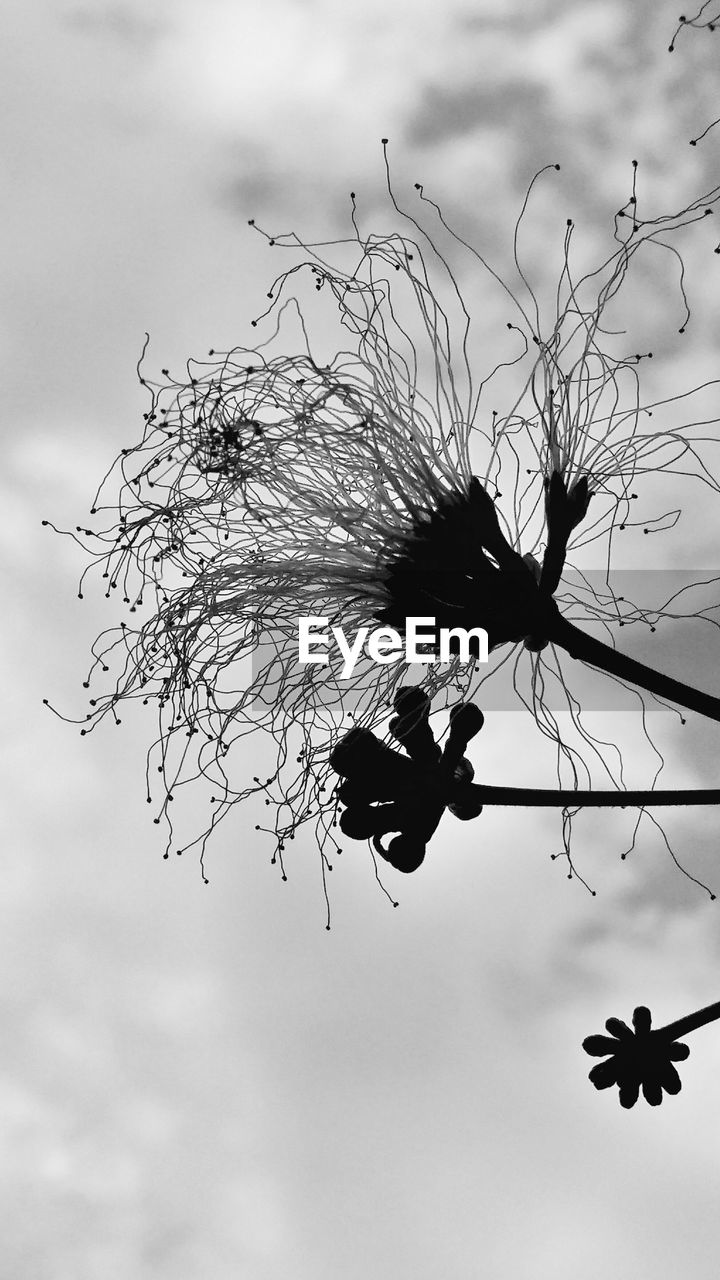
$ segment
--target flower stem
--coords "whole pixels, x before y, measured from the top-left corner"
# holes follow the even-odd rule
[[[716,721],[720,721],[720,698],[705,693],[659,672],[614,649],[609,645],[589,635],[558,613],[554,617],[548,640],[564,649],[573,657],[660,697]]]
[[[572,808],[596,807],[603,808],[695,806],[720,804],[720,789],[652,790],[560,790],[477,784],[467,784],[467,790],[484,805],[493,806],[563,807]]]
[[[700,1027],[720,1018],[720,1002],[716,1002],[656,1030],[655,1034],[669,1040],[677,1040]]]

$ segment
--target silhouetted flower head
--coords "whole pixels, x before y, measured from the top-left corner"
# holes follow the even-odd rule
[[[407,755],[403,756],[376,737],[369,729],[352,728],[331,753],[330,766],[345,779],[336,792],[345,808],[340,820],[341,831],[352,839],[372,839],[375,850],[395,868],[407,873],[416,870],[424,860],[427,845],[446,808],[463,821],[477,817],[483,808],[467,788],[475,773],[464,752],[483,724],[483,713],[472,703],[457,704],[450,713],[449,737],[441,750],[429,723],[430,700],[419,687],[403,687],[396,692],[394,700],[395,717],[390,722],[390,733],[403,746]],[[392,832],[398,832],[385,848],[381,837]]]
[[[128,699],[158,702],[161,725],[148,776],[158,767],[167,790],[155,820],[169,819],[168,802],[184,780],[206,779],[211,816],[197,844],[235,804],[256,793],[271,807],[279,853],[300,824],[314,820],[322,848],[334,820],[329,754],[350,724],[369,729],[381,721],[407,668],[361,660],[351,681],[342,680],[336,650],[326,666],[298,665],[298,617],[325,617],[352,637],[360,627],[386,623],[401,631],[408,616],[435,616],[437,626],[486,627],[491,648],[513,644],[526,665],[530,702],[544,734],[559,742],[557,725],[543,714],[543,682],[537,676],[549,610],[573,539],[606,536],[629,509],[633,478],[693,452],[683,429],[643,431],[637,394],[638,354],[609,356],[604,346],[603,317],[639,247],[700,216],[696,204],[674,217],[634,225],[601,267],[575,280],[569,268],[571,227],[565,237],[561,274],[549,312],[538,304],[515,245],[516,291],[468,245],[472,264],[514,309],[507,357],[480,373],[470,363],[471,316],[443,251],[411,215],[403,214],[390,187],[394,208],[418,234],[360,235],[353,196],[353,238],[331,242],[340,262],[326,262],[318,245],[303,246],[311,257],[274,280],[266,312],[251,323],[271,332],[256,344],[188,363],[183,375],[152,382],[139,370],[151,400],[142,440],[123,453],[96,497],[92,512],[105,527],[77,532],[87,539],[110,596],[116,591],[132,616],[98,637],[86,684],[93,692],[86,731]],[[227,759],[236,741],[259,730],[271,736],[274,755],[265,779],[238,779]],[[466,696],[478,677],[474,662],[427,666],[418,677],[430,697],[443,690],[449,703]],[[330,302],[339,329],[312,342],[300,280]],[[488,400],[497,373],[517,381],[501,415]],[[95,691],[98,670],[116,672],[116,685],[108,694]],[[617,606],[592,600],[593,616],[617,617]],[[261,233],[274,247],[297,248],[298,239]],[[455,249],[463,244],[438,213],[440,229]],[[587,604],[583,588],[562,598]]]
[[[641,1088],[647,1102],[654,1106],[661,1105],[663,1092],[673,1095],[680,1092],[681,1082],[674,1063],[688,1058],[690,1051],[687,1046],[665,1036],[662,1031],[652,1031],[650,1010],[640,1005],[633,1012],[633,1029],[620,1019],[610,1017],[605,1025],[611,1036],[599,1034],[586,1037],[582,1046],[589,1055],[598,1057],[611,1056],[590,1070],[589,1078],[598,1090],[618,1085],[619,1089],[619,1102],[625,1108],[631,1108],[638,1099]]]

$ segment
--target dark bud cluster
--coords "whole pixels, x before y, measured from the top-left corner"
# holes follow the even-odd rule
[[[375,850],[398,870],[409,873],[421,866],[428,843],[447,807],[461,821],[478,817],[482,807],[470,787],[475,771],[464,753],[470,740],[482,729],[483,714],[473,703],[458,704],[451,712],[449,733],[443,749],[436,742],[429,723],[430,699],[418,686],[404,686],[394,695],[395,717],[390,721],[390,733],[404,749],[405,755],[380,740],[371,730],[359,727],[351,729],[330,754],[330,765],[344,780],[336,793],[345,807],[339,827],[350,839],[372,839]],[[397,832],[386,848],[382,843],[382,836]]]

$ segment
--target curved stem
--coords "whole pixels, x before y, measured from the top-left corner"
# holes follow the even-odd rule
[[[565,649],[570,656],[656,695],[665,700],[694,711],[715,721],[720,721],[720,698],[705,693],[659,672],[623,654],[601,641],[589,635],[570,622],[558,612],[554,617],[547,638],[553,643]]]

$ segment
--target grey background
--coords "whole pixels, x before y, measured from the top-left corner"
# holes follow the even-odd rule
[[[425,181],[461,230],[502,258],[523,192],[536,167],[561,160],[565,185],[538,213],[538,259],[570,210],[591,242],[627,197],[630,159],[639,158],[650,202],[666,205],[713,186],[718,139],[687,147],[717,112],[716,49],[707,33],[684,33],[672,58],[665,52],[678,15],[669,3],[435,3],[368,0],[360,6],[293,0],[73,4],[6,1],[1,46],[3,346],[3,866],[0,919],[4,1049],[0,1058],[1,1273],[17,1280],[231,1280],[476,1277],[714,1276],[717,1272],[720,1033],[697,1032],[678,1098],[627,1113],[588,1083],[582,1037],[647,1002],[658,1024],[718,998],[718,905],[677,870],[657,829],[647,820],[633,856],[619,860],[632,837],[631,815],[580,818],[574,860],[597,896],[568,878],[555,816],[491,813],[466,828],[447,818],[421,873],[408,880],[386,873],[398,910],[379,892],[365,847],[348,846],[331,874],[333,929],[326,933],[318,855],[310,839],[296,842],[283,885],[250,810],[227,823],[209,852],[207,888],[192,858],[165,862],[144,798],[143,767],[153,723],[138,713],[86,740],[41,707],[42,696],[78,715],[89,641],[111,618],[99,586],[82,604],[74,599],[81,554],[40,527],[42,516],[74,528],[118,448],[135,441],[144,404],[133,371],[147,329],[155,368],[244,340],[274,271],[246,218],[312,237],[347,233],[347,191],[361,192],[368,224],[384,215],[380,136],[390,136],[397,184]],[[552,766],[523,714],[497,711],[472,756],[487,781],[552,784]],[[670,381],[698,382],[717,366],[717,261],[706,235],[690,344],[661,351]],[[665,715],[653,718],[669,786],[716,782],[715,728]],[[651,566],[644,545],[629,569],[716,565],[718,504],[695,499]],[[679,860],[719,891],[717,815],[675,813],[665,825]],[[597,712],[594,724],[622,738],[629,782],[657,768],[634,710]],[[712,687],[714,631],[687,656],[688,674]]]

